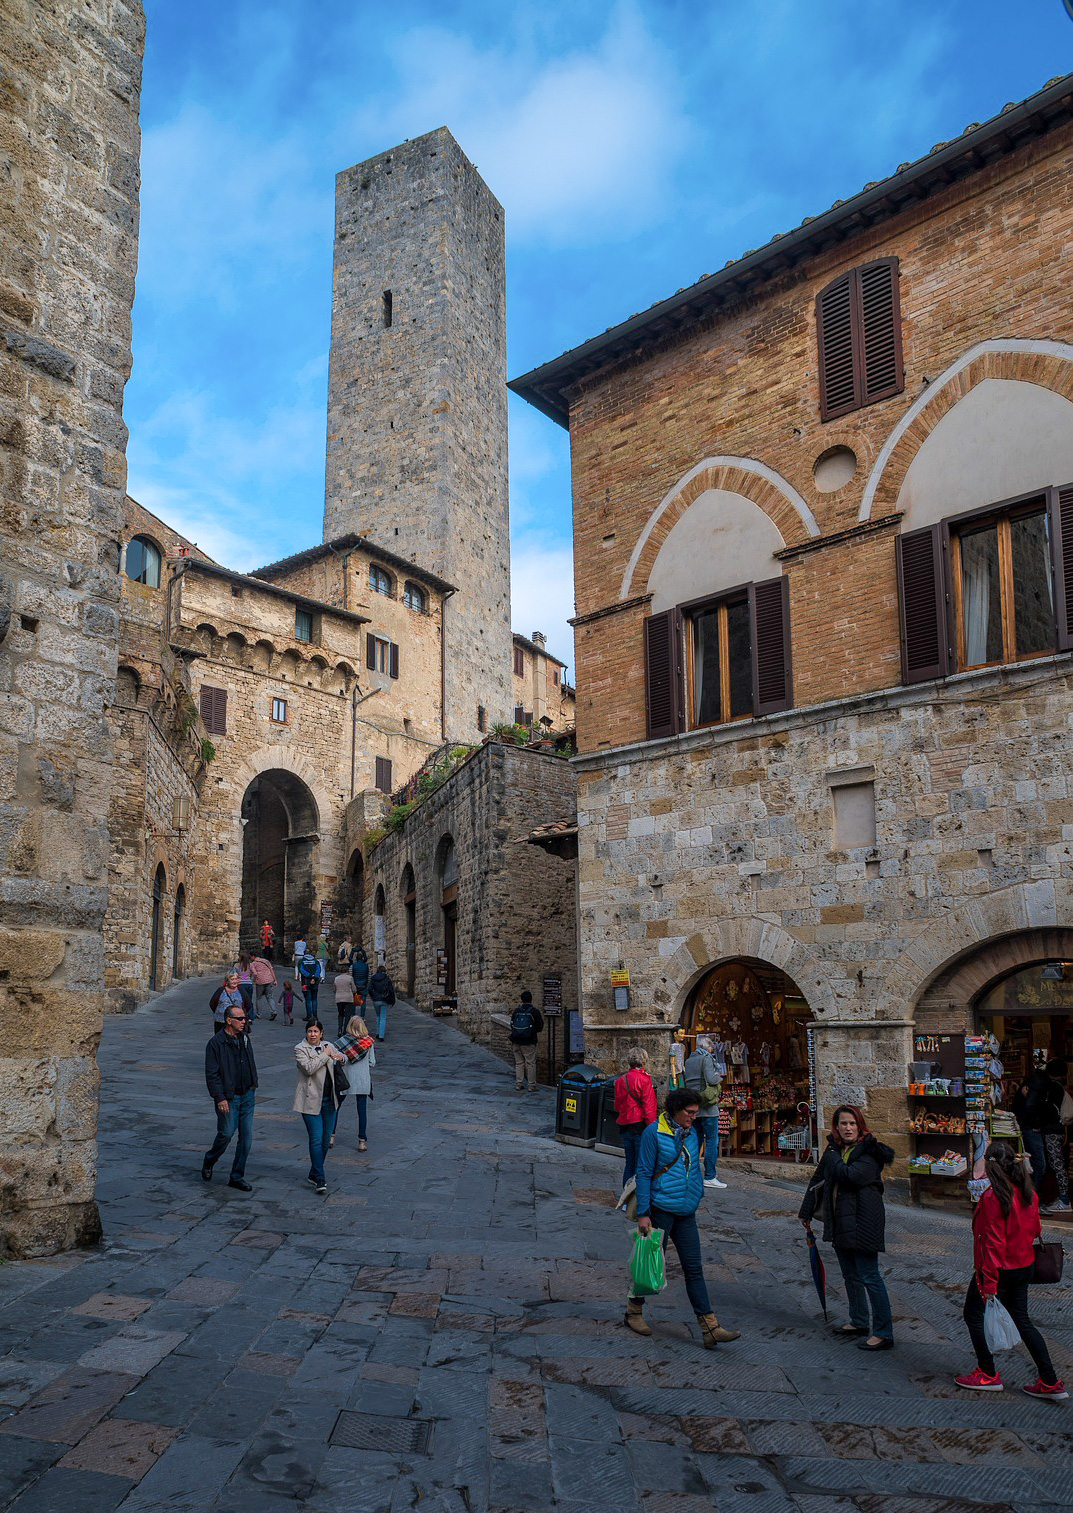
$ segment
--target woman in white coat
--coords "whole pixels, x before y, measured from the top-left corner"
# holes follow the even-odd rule
[[[348,1021],[345,1033],[336,1041],[336,1047],[347,1059],[347,1076],[357,1105],[358,1121],[358,1150],[363,1153],[367,1148],[367,1104],[372,1095],[371,1071],[376,1065],[373,1041],[363,1017],[355,1015]]]
[[[323,1042],[323,1029],[318,1019],[307,1020],[304,1039],[295,1046],[294,1051],[298,1074],[293,1109],[302,1115],[308,1135],[310,1166],[308,1179],[319,1194],[327,1194],[324,1162],[333,1135],[340,1102],[335,1083],[335,1066],[346,1061],[344,1055],[329,1042]]]

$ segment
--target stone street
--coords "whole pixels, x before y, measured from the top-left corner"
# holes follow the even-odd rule
[[[743,1333],[740,1343],[702,1352],[675,1262],[666,1294],[648,1311],[656,1333],[640,1341],[621,1326],[629,1236],[610,1206],[621,1168],[611,1157],[554,1143],[552,1094],[516,1095],[510,1070],[451,1026],[398,1004],[377,1055],[368,1153],[357,1153],[355,1111],[348,1099],[328,1166],[327,1199],[308,1188],[304,1127],[291,1109],[297,1027],[260,1020],[254,1032],[261,1081],[247,1196],[227,1187],[228,1155],[207,1186],[198,1171],[215,1125],[201,1070],[210,982],[183,983],[132,1015],[107,1021],[103,1044],[99,1189],[106,1242],[93,1252],[0,1267],[0,1506],[24,1513],[228,1513],[530,1510],[633,1513],[1017,1513],[1073,1506],[1072,1405],[1031,1402],[1016,1389],[1035,1374],[1021,1348],[1002,1360],[1007,1392],[978,1398],[954,1390],[950,1376],[973,1363],[959,1315],[971,1244],[966,1220],[889,1205],[887,1262],[898,1340],[896,1351],[867,1357],[824,1331],[796,1213],[800,1184],[732,1172],[728,1191],[707,1193],[701,1215],[706,1267],[718,1315]],[[1073,1328],[1062,1289],[1035,1288],[1032,1303],[1064,1377],[1073,1376]],[[826,1249],[832,1323],[845,1318],[836,1262]]]

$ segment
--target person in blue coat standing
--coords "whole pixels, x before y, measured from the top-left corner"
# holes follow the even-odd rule
[[[357,946],[351,951],[350,971],[354,987],[354,1013],[361,1015],[368,994],[370,978],[370,970],[367,959],[366,953],[361,946]]]
[[[684,1088],[669,1091],[661,1115],[642,1132],[636,1172],[637,1229],[643,1237],[655,1229],[662,1231],[664,1248],[672,1240],[683,1270],[688,1299],[699,1321],[704,1349],[740,1338],[739,1332],[723,1329],[713,1312],[704,1276],[696,1213],[705,1191],[698,1138],[693,1126],[700,1112],[697,1093]],[[624,1322],[634,1333],[646,1336],[652,1332],[643,1315],[644,1299],[630,1295],[627,1300]]]

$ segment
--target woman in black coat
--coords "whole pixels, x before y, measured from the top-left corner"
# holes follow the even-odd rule
[[[851,1322],[832,1331],[839,1337],[867,1336],[857,1342],[860,1349],[872,1351],[893,1348],[893,1324],[889,1299],[877,1259],[884,1249],[883,1168],[891,1164],[895,1153],[871,1134],[860,1109],[845,1104],[835,1109],[827,1148],[810,1181],[798,1217],[808,1230],[818,1210],[823,1220],[823,1239],[833,1244],[845,1283]]]

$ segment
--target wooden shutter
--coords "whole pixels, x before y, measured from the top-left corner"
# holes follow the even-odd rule
[[[521,726],[524,722],[524,706],[520,705],[516,705],[514,709],[514,723]]]
[[[857,270],[860,319],[860,347],[861,365],[860,404],[867,404],[901,392],[903,384],[897,259],[890,258],[875,262]]]
[[[819,293],[816,304],[820,405],[821,421],[828,421],[859,407],[855,356],[856,346],[856,279],[852,272],[843,275]]]
[[[376,638],[372,633],[367,633],[366,642],[366,664],[369,670],[376,670]]]
[[[392,788],[392,761],[378,756],[375,760],[375,785],[378,790],[385,793],[390,793]]]
[[[203,686],[199,694],[200,712],[203,725],[209,734],[226,734],[226,719],[227,693],[225,689]]]
[[[1053,575],[1057,649],[1062,650],[1073,650],[1073,483],[1049,491],[1048,508]]]
[[[678,733],[681,727],[681,679],[680,672],[681,644],[680,615],[676,609],[649,616],[644,623],[646,717],[648,738],[655,739]]]
[[[514,647],[514,675],[520,677],[524,675],[524,656],[521,647]]]
[[[397,644],[391,643],[389,649],[389,674],[392,679],[398,679],[399,675],[399,648]]]
[[[750,585],[749,593],[752,627],[753,687],[754,714],[760,716],[791,708],[792,702],[788,578],[781,576],[772,580]]]
[[[896,552],[903,682],[908,684],[944,677],[949,670],[948,583],[948,537],[942,525],[935,525],[896,537]]]

